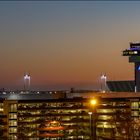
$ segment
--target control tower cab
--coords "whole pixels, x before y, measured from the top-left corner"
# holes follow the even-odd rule
[[[127,49],[123,51],[123,56],[129,56],[129,62],[134,63],[135,73],[135,92],[140,92],[140,43],[130,43],[130,49]]]

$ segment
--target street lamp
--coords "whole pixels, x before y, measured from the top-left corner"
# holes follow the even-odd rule
[[[97,99],[91,99],[90,102],[90,112],[88,112],[90,119],[90,136],[91,140],[96,140],[96,122],[95,118],[96,120],[95,113],[95,112],[97,104]]]
[[[97,100],[96,99],[92,99],[91,101],[90,99],[90,103],[92,106],[97,104]]]
[[[92,122],[93,124],[92,119],[92,112],[88,112],[90,119],[90,123],[89,121],[90,125],[90,136],[91,140],[92,140],[93,132],[92,134],[93,130]]]

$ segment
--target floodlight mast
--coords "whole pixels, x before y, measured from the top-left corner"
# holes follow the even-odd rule
[[[101,82],[101,90],[102,92],[106,92],[106,88],[107,90],[106,86],[107,87],[106,81],[107,83],[107,78],[106,74],[101,74],[100,78]],[[103,84],[103,85],[102,86],[102,84]]]
[[[129,57],[129,61],[130,63],[134,63],[134,79],[135,77],[134,82],[134,86],[135,84],[134,91],[136,92],[140,92],[140,42],[135,42],[137,43],[130,43],[130,48],[123,51],[123,56],[128,56]]]
[[[29,91],[30,89],[30,87],[31,77],[29,73],[25,73],[24,76],[24,91]]]

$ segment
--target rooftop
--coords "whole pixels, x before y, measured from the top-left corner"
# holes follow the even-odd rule
[[[78,97],[79,98],[91,98],[95,97],[106,98],[140,98],[140,92],[134,93],[136,92],[104,92],[106,93],[98,92],[82,92],[72,93],[67,91],[59,92],[49,92],[45,91],[47,92],[35,92],[37,93],[31,92],[25,92],[21,93],[17,92],[18,93],[14,92],[2,92],[0,93],[0,97],[1,99],[14,100],[39,100],[60,99],[67,99],[65,98],[69,99]]]

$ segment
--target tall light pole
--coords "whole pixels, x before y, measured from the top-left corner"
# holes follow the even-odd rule
[[[106,80],[107,82],[107,78],[106,74],[102,74],[100,78],[101,80],[101,89],[102,93],[104,90],[105,92],[107,88],[105,87],[107,87]],[[102,84],[103,84],[103,85],[102,86]]]
[[[29,74],[25,74],[24,77],[24,89],[25,91],[30,90],[30,75]]]
[[[95,114],[97,103],[97,99],[91,99],[90,102],[90,112],[88,113],[90,118],[90,136],[91,140],[96,140],[96,116],[95,115],[97,114]]]

